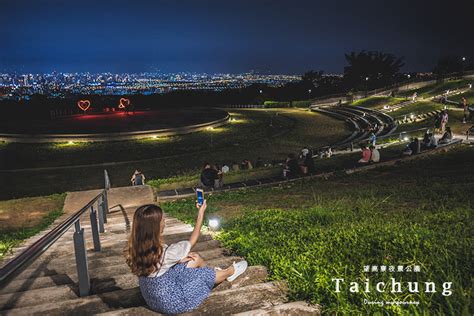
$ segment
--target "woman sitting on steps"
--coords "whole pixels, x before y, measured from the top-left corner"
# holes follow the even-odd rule
[[[224,270],[219,270],[208,267],[202,258],[197,253],[189,252],[198,241],[206,207],[206,200],[202,206],[197,205],[198,213],[196,224],[189,240],[180,241],[169,246],[163,243],[163,232],[165,225],[163,212],[159,206],[152,204],[140,206],[135,212],[132,229],[128,245],[127,262],[132,272],[139,277],[139,284],[142,295],[149,307],[158,312],[168,314],[177,314],[191,311],[200,305],[208,296],[214,286],[226,280],[233,281],[247,269],[247,262],[243,261],[236,263]]]

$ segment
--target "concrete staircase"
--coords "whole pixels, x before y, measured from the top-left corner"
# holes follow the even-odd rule
[[[94,252],[88,217],[81,220],[87,236],[88,262],[91,280],[92,294],[86,297],[78,297],[77,275],[72,241],[73,227],[48,250],[17,276],[6,286],[0,289],[0,315],[87,315],[92,314],[115,315],[140,315],[157,314],[147,308],[138,288],[138,280],[129,270],[123,255],[135,208],[145,202],[154,203],[153,191],[142,188],[111,189],[109,206],[118,205],[111,209],[106,226],[106,232],[101,235],[102,252]],[[232,283],[226,281],[215,288],[207,300],[197,309],[188,315],[319,315],[320,311],[318,306],[309,306],[304,302],[287,302],[287,289],[284,282],[267,282],[267,269],[262,266],[250,266],[247,272]],[[211,267],[224,267],[241,258],[232,255],[208,234],[202,234],[193,251],[199,252]],[[170,243],[189,238],[193,226],[185,224],[174,218],[166,216],[165,243]],[[65,209],[74,208],[85,200],[84,205],[93,193],[89,192],[80,193],[76,192],[67,197]]]

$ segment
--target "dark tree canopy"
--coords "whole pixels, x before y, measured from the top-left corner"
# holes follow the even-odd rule
[[[353,52],[344,55],[349,65],[344,68],[344,78],[345,86],[349,88],[354,88],[359,90],[376,88],[389,85],[393,83],[396,76],[404,65],[403,61],[403,57],[398,58],[392,54],[374,51],[363,51],[359,52]]]
[[[467,70],[472,70],[472,63],[470,62],[470,58],[459,56],[444,56],[438,60],[437,64],[433,70],[433,73],[440,77],[450,74],[457,73]]]

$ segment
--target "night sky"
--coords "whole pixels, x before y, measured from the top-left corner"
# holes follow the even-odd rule
[[[300,74],[310,69],[323,70],[329,73],[341,73],[345,64],[344,53],[356,50],[379,50],[406,57],[405,71],[422,71],[431,70],[441,55],[457,55],[474,56],[474,0],[429,1],[425,0],[348,0],[300,1],[218,0],[214,1],[108,0],[13,0],[0,0],[0,72],[50,72],[54,70],[68,72],[130,72],[155,71],[170,72],[189,71],[215,73],[220,72],[238,73],[253,70],[262,73]]]

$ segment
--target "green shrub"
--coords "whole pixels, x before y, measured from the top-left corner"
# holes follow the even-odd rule
[[[264,101],[264,104],[265,108],[277,108],[288,107],[290,106],[290,102],[286,101]]]

